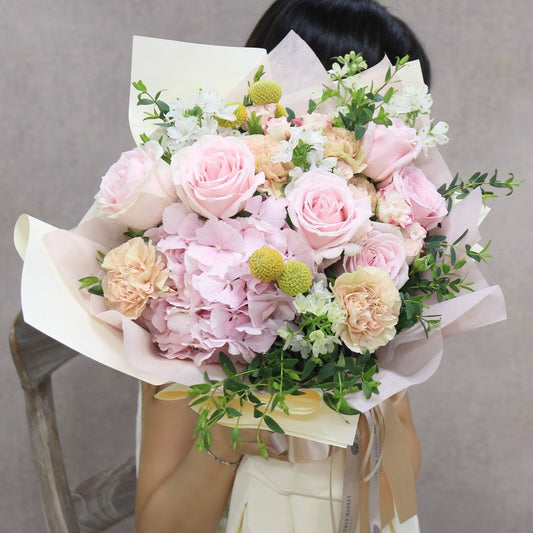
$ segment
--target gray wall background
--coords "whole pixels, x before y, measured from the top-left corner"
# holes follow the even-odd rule
[[[387,7],[410,23],[425,44],[433,65],[434,116],[450,122],[452,142],[443,150],[451,169],[465,176],[477,170],[513,171],[526,181],[516,196],[492,203],[493,211],[481,230],[492,239],[493,260],[486,274],[491,282],[500,284],[506,293],[509,321],[448,341],[444,360],[436,376],[411,392],[414,415],[423,447],[423,467],[418,487],[422,532],[525,532],[533,524],[531,440],[532,418],[530,376],[533,372],[530,299],[532,295],[531,209],[528,200],[532,192],[530,173],[532,106],[530,0],[511,0],[505,6],[498,0],[445,1],[385,0]],[[102,175],[122,151],[132,147],[127,121],[131,35],[135,34],[228,45],[241,45],[270,0],[208,0],[167,2],[147,0],[19,0],[15,2],[0,1],[0,22],[2,129],[0,145],[2,284],[0,324],[3,347],[0,363],[0,473],[0,530],[18,533],[45,531],[27,434],[23,398],[7,348],[7,330],[19,307],[20,260],[12,246],[12,226],[22,211],[61,227],[72,227],[91,202]],[[54,383],[62,443],[72,484],[133,452],[136,382],[81,357],[58,372]],[[134,531],[132,521],[115,526],[114,533]]]

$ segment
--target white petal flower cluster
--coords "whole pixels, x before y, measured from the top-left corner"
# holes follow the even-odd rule
[[[186,106],[182,100],[177,99],[170,104],[170,111],[165,115],[171,124],[167,129],[168,140],[167,145],[171,153],[175,153],[185,146],[189,146],[205,135],[212,135],[220,133],[217,118],[227,120],[235,120],[235,112],[237,105],[227,105],[223,98],[211,88],[200,88],[196,93],[191,102]]]
[[[367,68],[367,64],[361,55],[353,51],[341,57],[337,58],[339,62],[334,62],[331,69],[327,72],[332,80],[336,81],[345,80],[350,77]]]
[[[309,148],[306,158],[307,168],[304,170],[314,170],[320,168],[330,171],[334,168],[337,162],[337,158],[332,157],[324,158],[324,146],[328,138],[319,131],[303,127],[290,127],[290,139],[280,141],[278,154],[271,158],[274,163],[287,163],[293,161],[294,152],[300,143],[306,144]],[[290,178],[297,178],[305,171],[300,167],[296,167],[289,172]]]
[[[300,352],[305,359],[310,356],[317,357],[333,352],[336,346],[342,343],[337,335],[328,335],[321,329],[317,329],[306,335],[303,329],[294,332],[287,323],[278,332],[279,336],[285,341],[284,349],[289,349],[295,352]],[[332,292],[327,289],[325,280],[320,280],[313,285],[308,296],[300,294],[295,297],[294,304],[300,315],[311,314],[320,317],[325,317],[334,326],[345,319],[345,312],[336,301]]]
[[[297,310],[300,314],[309,313],[318,316],[327,315],[330,322],[334,323],[342,321],[345,317],[345,313],[334,298],[334,294],[328,289],[324,280],[319,280],[311,287],[309,295],[298,294],[295,298],[294,303]]]
[[[341,66],[339,63],[335,62],[330,70],[328,70],[328,74],[332,80],[333,80],[337,81],[342,79],[349,74],[349,67],[345,64]]]
[[[418,136],[421,140],[424,153],[427,154],[427,150],[437,145],[442,145],[448,143],[449,139],[447,133],[449,129],[449,125],[446,122],[440,121],[435,124],[421,128],[418,132]]]
[[[402,92],[395,93],[387,104],[384,104],[384,109],[392,116],[404,119],[408,114],[417,113],[415,114],[429,115],[433,101],[431,96],[428,91],[428,88],[426,84],[420,86],[410,85],[406,86]]]
[[[286,322],[278,331],[278,334],[285,342],[283,349],[285,350],[290,349],[291,351],[298,352],[306,360],[312,352],[312,345],[301,332],[294,332]]]
[[[335,336],[326,336],[322,330],[317,330],[309,333],[309,339],[312,344],[312,352],[314,357],[318,357],[321,355],[326,355],[334,350],[336,345],[341,343],[340,339]]]

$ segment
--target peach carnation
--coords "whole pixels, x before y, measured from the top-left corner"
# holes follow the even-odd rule
[[[102,266],[108,272],[101,282],[106,302],[109,307],[118,311],[128,318],[135,319],[140,316],[150,298],[158,297],[162,292],[170,290],[165,284],[169,274],[155,248],[151,242],[145,243],[141,237],[136,237],[109,251],[104,258]]]
[[[339,160],[349,165],[352,173],[350,177],[361,172],[366,168],[365,157],[365,153],[361,145],[355,138],[355,134],[351,131],[342,128],[334,127],[327,127],[324,132],[328,139],[324,146],[324,157],[335,157]]]
[[[349,349],[358,353],[362,353],[367,350],[373,352],[393,339],[396,333],[395,327],[397,323],[401,305],[400,295],[389,275],[378,267],[359,267],[355,272],[342,274],[337,278],[333,290],[337,300],[346,314],[346,320],[336,325],[337,330],[342,340]]]
[[[242,139],[254,157],[255,165],[255,173],[264,173],[265,179],[265,183],[260,186],[258,190],[278,197],[282,195],[281,189],[287,182],[288,171],[295,166],[291,163],[277,163],[271,160],[279,151],[279,143],[269,136],[261,135],[251,135],[247,136],[243,136]]]

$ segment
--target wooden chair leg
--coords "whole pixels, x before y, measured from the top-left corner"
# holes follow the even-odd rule
[[[62,456],[53,401],[51,379],[47,378],[40,383],[37,391],[31,391],[25,390],[26,410],[35,465],[38,474],[43,510],[49,533],[81,533],[80,525],[76,515],[72,501]]]
[[[135,457],[133,456],[126,460],[99,473],[80,484],[72,494],[72,498],[77,516],[82,526],[82,531],[86,533],[95,533],[103,531],[127,517],[131,516],[133,512],[133,503],[135,499],[136,477]]]
[[[48,533],[98,533],[107,529],[116,523],[133,514],[136,482],[135,461],[132,457],[91,477],[72,492],[69,487],[60,445],[53,399],[51,375],[57,368],[77,355],[74,351],[26,324],[19,313],[10,332],[10,346],[13,359],[25,397],[27,418],[34,460],[38,476],[42,503]]]

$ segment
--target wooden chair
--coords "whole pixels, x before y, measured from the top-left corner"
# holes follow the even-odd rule
[[[133,515],[136,477],[135,472],[135,460],[133,456],[89,478],[72,491],[68,484],[59,439],[52,392],[51,374],[64,363],[75,357],[77,353],[26,324],[19,312],[10,331],[10,346],[12,355],[25,396],[27,418],[33,454],[38,475],[44,515],[49,533],[95,533],[103,531],[125,518]]]

